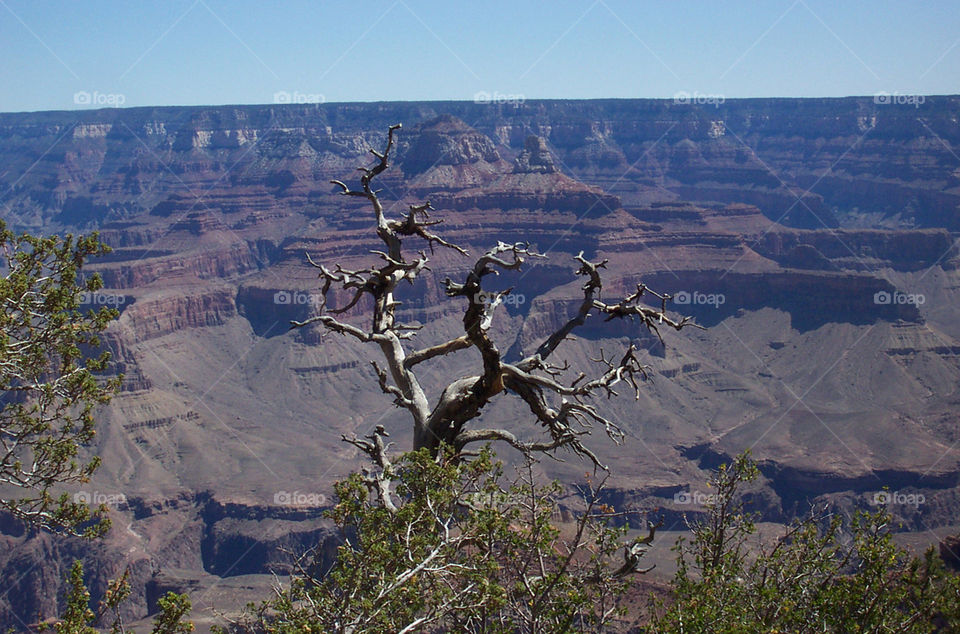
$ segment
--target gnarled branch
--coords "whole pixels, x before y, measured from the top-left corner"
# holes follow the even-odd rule
[[[387,451],[392,443],[384,443],[384,438],[390,436],[382,425],[377,425],[374,432],[366,436],[367,440],[341,435],[342,440],[356,447],[369,456],[379,470],[373,471],[368,468],[363,468],[363,477],[366,484],[371,493],[376,493],[386,509],[392,513],[397,512],[397,507],[393,500],[390,485],[394,478],[392,470],[392,463],[387,455]]]
[[[632,574],[645,574],[653,570],[656,566],[656,563],[646,568],[641,568],[640,564],[642,558],[649,549],[655,537],[656,530],[664,524],[662,517],[656,524],[648,523],[648,534],[644,537],[639,537],[635,539],[629,544],[624,545],[624,563],[618,570],[613,573],[613,577],[623,577]]]
[[[309,259],[310,264],[319,269],[322,297],[319,314],[301,322],[292,322],[295,328],[316,322],[335,332],[380,345],[386,366],[374,365],[382,392],[392,397],[395,404],[408,410],[414,421],[414,449],[426,447],[436,454],[444,443],[459,449],[480,441],[501,440],[529,456],[564,448],[600,467],[604,466],[583,441],[593,428],[600,425],[614,442],[620,442],[625,435],[616,423],[604,417],[588,400],[599,393],[614,397],[619,385],[628,385],[639,399],[639,381],[648,378],[632,344],[621,357],[608,358],[602,351],[596,361],[602,368],[599,375],[591,379],[581,372],[571,381],[562,378],[570,366],[548,362],[558,346],[594,313],[610,318],[637,318],[660,338],[659,328],[664,325],[679,330],[692,323],[687,318],[673,319],[665,313],[669,295],[658,295],[640,283],[633,293],[613,304],[600,299],[603,283],[600,273],[608,261],[590,262],[581,251],[575,258],[579,265],[576,275],[585,277],[583,298],[576,313],[542,343],[533,354],[514,363],[505,362],[490,334],[497,308],[506,301],[513,289],[483,289],[483,280],[502,271],[519,271],[527,261],[545,257],[527,242],[500,242],[477,258],[461,281],[443,280],[445,295],[467,299],[463,314],[463,334],[436,345],[409,352],[400,344],[413,337],[421,326],[408,326],[396,322],[397,301],[393,293],[400,282],[414,283],[428,267],[429,259],[424,251],[409,259],[402,249],[404,238],[413,237],[426,241],[432,251],[438,245],[466,255],[466,250],[442,238],[432,229],[442,221],[430,218],[431,203],[409,205],[408,212],[400,219],[387,219],[372,181],[388,167],[398,125],[389,127],[384,151],[370,151],[378,161],[371,167],[361,167],[360,189],[354,190],[341,181],[332,181],[344,195],[368,198],[376,217],[376,232],[387,248],[373,251],[382,263],[366,270],[350,270],[338,265],[332,270]],[[509,392],[522,399],[545,430],[546,439],[522,440],[506,429],[469,429],[469,424],[497,394]],[[449,381],[434,404],[429,403],[415,372],[422,363],[471,347],[481,353],[481,371]],[[332,317],[353,309],[368,295],[373,301],[372,324],[365,330]],[[348,294],[344,305],[333,309],[326,305],[330,291],[335,288]],[[647,296],[659,299],[660,309],[642,303]]]

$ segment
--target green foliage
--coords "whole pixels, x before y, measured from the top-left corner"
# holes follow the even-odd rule
[[[0,304],[0,418],[0,483],[16,490],[12,497],[0,496],[0,506],[30,524],[47,529],[95,536],[108,528],[105,521],[79,528],[104,512],[102,508],[92,513],[86,504],[75,502],[66,494],[55,495],[54,489],[64,483],[85,482],[100,463],[97,457],[85,462],[79,461],[79,448],[94,437],[94,408],[107,402],[119,386],[119,378],[103,382],[95,374],[107,370],[108,353],[89,359],[83,350],[99,346],[98,336],[118,312],[107,308],[80,314],[82,294],[96,291],[103,286],[98,275],[82,281],[79,274],[86,258],[109,252],[95,234],[78,237],[15,235],[0,221]]]
[[[169,592],[158,600],[159,613],[155,619],[152,634],[188,634],[194,630],[193,623],[184,621],[191,611],[191,603],[187,595]]]
[[[68,581],[69,591],[67,597],[67,604],[61,619],[53,624],[52,629],[58,634],[96,634],[96,630],[91,625],[95,617],[94,613],[89,607],[90,594],[83,582],[83,569],[80,561],[76,561],[72,567]],[[47,628],[42,626],[42,630]]]
[[[101,602],[100,611],[101,615],[112,611],[114,618],[110,630],[111,634],[120,634],[124,632],[123,621],[120,612],[120,606],[128,597],[130,593],[129,576],[129,569],[127,569],[119,579],[110,581],[109,585],[104,597]]]
[[[617,601],[626,586],[626,579],[614,575],[611,557],[620,547],[624,529],[611,526],[615,515],[595,505],[595,496],[587,496],[587,510],[567,538],[551,522],[557,512],[558,486],[534,487],[531,468],[506,490],[500,486],[501,468],[488,448],[470,459],[455,459],[449,451],[435,460],[426,449],[404,455],[396,466],[389,467],[396,511],[371,492],[370,480],[356,473],[335,485],[338,503],[329,515],[341,529],[344,541],[330,570],[320,570],[317,559],[301,558],[298,574],[287,588],[277,588],[277,598],[249,608],[251,615],[233,630],[283,633],[306,632],[351,632],[384,633],[438,631],[475,632],[570,632],[599,631],[621,613]]]
[[[623,547],[626,525],[616,526],[612,521],[617,515],[610,508],[595,504],[598,491],[588,491],[586,512],[573,527],[568,527],[569,536],[564,539],[563,530],[554,523],[559,511],[556,501],[561,491],[558,483],[537,487],[529,463],[522,479],[510,488],[512,505],[501,505],[501,512],[510,513],[510,527],[499,549],[500,579],[507,591],[507,600],[497,616],[498,630],[477,629],[472,631],[525,632],[575,632],[598,631],[626,612],[620,601],[629,585],[627,574],[615,574],[614,557]]]
[[[93,626],[107,614],[112,612],[114,616],[110,629],[111,634],[124,634],[133,631],[125,629],[120,613],[120,607],[130,594],[127,571],[118,579],[110,583],[96,613],[89,608],[90,594],[83,581],[83,569],[81,561],[76,561],[72,566],[68,582],[69,589],[66,599],[66,606],[60,618],[51,624],[43,623],[40,627],[41,631],[53,629],[56,634],[97,634],[98,630]],[[187,596],[169,592],[158,600],[159,612],[155,618],[152,634],[187,634],[194,630],[194,624],[184,620],[189,614],[192,606]]]
[[[942,561],[930,549],[922,559],[911,558],[895,544],[887,528],[891,517],[883,510],[872,513],[857,512],[847,527],[838,515],[817,514],[796,522],[773,543],[759,541],[750,548],[747,540],[758,533],[752,518],[745,512],[738,489],[758,476],[757,468],[745,452],[730,466],[723,466],[710,483],[716,492],[707,505],[707,519],[692,527],[692,541],[677,540],[678,570],[673,583],[675,602],[654,618],[654,632],[740,633],[761,632],[922,632],[955,631],[960,625],[960,579],[946,571]]]

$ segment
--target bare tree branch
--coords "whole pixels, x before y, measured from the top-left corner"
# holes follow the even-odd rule
[[[647,552],[655,537],[656,530],[664,524],[662,517],[656,524],[648,523],[648,536],[635,538],[631,543],[624,546],[624,563],[617,571],[613,573],[613,577],[621,577],[633,574],[645,574],[653,570],[657,566],[654,564],[647,568],[641,568],[640,563],[642,558]]]
[[[459,350],[468,349],[472,344],[465,334],[449,341],[409,354],[405,360],[405,367],[410,368],[417,364],[431,359],[437,356],[443,356]]]
[[[389,223],[390,228],[398,234],[408,236],[416,235],[429,242],[432,254],[434,243],[457,251],[463,255],[468,255],[467,251],[460,247],[448,242],[440,237],[426,230],[426,227],[441,224],[442,220],[423,222],[417,221],[417,215],[422,215],[425,219],[429,219],[428,211],[433,209],[429,201],[421,205],[410,205],[408,215],[404,221],[393,221]]]
[[[377,494],[384,507],[393,514],[397,511],[390,489],[390,485],[393,479],[392,463],[387,455],[387,451],[392,443],[385,443],[383,439],[389,436],[382,425],[377,425],[375,431],[367,436],[367,441],[355,437],[349,438],[343,434],[342,440],[356,447],[368,455],[378,469],[376,473],[364,467],[363,476],[368,488]]]
[[[579,252],[577,275],[584,276],[583,299],[575,315],[549,337],[529,356],[515,363],[507,363],[489,334],[497,309],[513,290],[490,290],[483,288],[483,280],[502,271],[519,271],[528,260],[545,258],[527,242],[499,243],[476,259],[461,282],[446,278],[442,284],[447,297],[467,299],[463,314],[463,334],[436,345],[408,352],[401,343],[412,338],[420,326],[397,323],[396,312],[400,303],[394,296],[397,285],[404,281],[411,284],[428,268],[428,255],[422,250],[410,259],[403,254],[403,238],[417,238],[426,242],[432,252],[437,245],[467,256],[467,251],[435,234],[432,229],[442,221],[430,219],[431,203],[413,204],[401,219],[387,219],[377,193],[372,187],[373,179],[387,169],[399,125],[390,126],[383,152],[370,150],[377,161],[372,167],[360,167],[360,189],[354,190],[342,181],[332,181],[344,195],[363,197],[370,201],[376,221],[376,233],[387,248],[373,251],[382,263],[369,269],[349,270],[338,264],[332,270],[308,257],[309,263],[319,270],[322,297],[316,317],[292,322],[294,328],[318,323],[337,333],[379,345],[386,366],[374,364],[381,390],[410,412],[414,422],[414,449],[427,447],[436,455],[444,443],[459,449],[476,442],[500,440],[529,456],[564,448],[600,467],[604,466],[582,440],[598,425],[617,443],[625,434],[616,424],[602,415],[587,399],[598,394],[615,397],[617,385],[629,385],[636,400],[639,396],[639,381],[647,378],[646,370],[637,357],[637,350],[632,344],[619,359],[599,354],[600,375],[591,379],[581,373],[568,383],[563,377],[569,366],[547,362],[562,342],[594,312],[610,318],[637,318],[660,338],[659,328],[664,325],[679,330],[692,323],[686,318],[674,320],[665,313],[669,295],[658,295],[640,283],[634,292],[614,304],[601,301],[602,280],[600,273],[608,261],[590,262]],[[546,439],[522,440],[506,429],[470,429],[468,425],[497,394],[509,392],[522,399],[545,430]],[[415,372],[420,364],[468,348],[477,348],[483,362],[479,372],[451,380],[433,404],[428,401]],[[353,310],[367,295],[373,300],[372,322],[367,330],[332,317]],[[333,288],[346,293],[347,300],[340,307],[327,306]],[[643,303],[648,295],[660,300],[659,310]]]

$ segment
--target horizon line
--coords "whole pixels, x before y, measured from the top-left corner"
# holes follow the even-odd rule
[[[108,111],[130,111],[148,109],[177,109],[200,108],[327,107],[346,105],[407,104],[472,104],[478,106],[519,107],[527,103],[562,102],[609,102],[613,101],[664,102],[678,106],[707,107],[718,108],[729,102],[760,101],[834,101],[872,99],[876,105],[892,105],[876,101],[878,97],[896,97],[932,99],[960,98],[960,93],[934,94],[890,93],[883,91],[868,95],[731,97],[718,93],[704,93],[682,91],[668,97],[562,97],[528,98],[520,94],[502,95],[485,93],[491,98],[485,101],[476,99],[398,99],[341,101],[265,102],[206,104],[163,104],[90,108],[2,111],[0,116],[14,115],[66,113],[98,113]],[[691,98],[697,100],[702,98],[713,101],[689,102]],[[893,105],[914,105],[906,103]]]

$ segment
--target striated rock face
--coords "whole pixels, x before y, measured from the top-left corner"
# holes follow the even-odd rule
[[[0,594],[0,626],[36,621],[52,612],[59,582],[74,556],[91,562],[94,597],[124,564],[136,569],[133,617],[143,617],[167,588],[210,593],[231,610],[290,568],[283,550],[301,551],[318,544],[324,561],[337,544],[319,509],[290,506],[286,499],[326,500],[334,482],[361,462],[339,439],[384,424],[404,449],[410,423],[380,392],[369,364],[376,351],[313,328],[289,332],[289,322],[313,316],[319,308],[316,275],[305,259],[361,270],[375,261],[372,211],[329,184],[370,163],[368,147],[381,148],[387,126],[401,122],[393,164],[379,182],[388,216],[430,199],[444,237],[478,255],[497,242],[529,241],[549,258],[489,281],[490,289],[513,287],[517,300],[497,314],[494,337],[509,359],[530,352],[574,311],[581,293],[574,255],[607,260],[603,297],[609,301],[643,284],[671,296],[670,310],[692,316],[708,329],[656,337],[628,322],[590,323],[560,349],[572,373],[595,371],[589,359],[634,342],[644,353],[650,376],[639,401],[616,397],[599,404],[629,435],[621,448],[597,438],[594,449],[614,470],[609,502],[657,511],[671,522],[697,510],[674,496],[702,487],[705,471],[749,446],[761,462],[764,481],[751,504],[770,521],[785,521],[816,500],[845,511],[871,505],[883,487],[924,504],[891,507],[897,521],[914,530],[952,523],[960,505],[957,409],[960,405],[960,257],[959,97],[928,97],[919,111],[862,98],[729,100],[718,107],[650,100],[530,101],[512,107],[467,103],[349,104],[176,108],[0,114],[0,182],[4,219],[18,229],[98,231],[115,250],[89,266],[107,285],[88,305],[116,305],[122,314],[102,340],[124,377],[123,391],[104,413],[95,449],[105,461],[89,491],[116,500],[114,530],[103,546],[53,542],[0,519],[0,572],[16,579],[19,604]],[[464,276],[471,260],[438,249],[421,284],[401,290],[401,320],[424,325],[416,344],[437,344],[462,332],[460,304],[444,296],[442,278]],[[470,370],[472,354],[464,351],[422,371],[428,395]],[[483,412],[486,424],[526,424],[524,409],[505,399]],[[575,463],[545,463],[548,474],[573,484],[583,476]],[[365,326],[369,307],[360,302],[344,318]],[[345,306],[351,298],[332,294],[331,307]]]
[[[404,172],[408,177],[414,177],[439,166],[466,165],[480,163],[495,163],[502,160],[492,140],[468,126],[462,121],[450,115],[442,115],[435,119],[413,128],[406,141],[401,142],[399,152],[403,162]]]
[[[162,286],[167,286],[172,281],[181,283],[192,278],[201,280],[222,278],[257,269],[258,263],[255,255],[250,252],[249,244],[235,243],[230,245],[212,245],[192,253],[179,253],[156,257],[150,251],[134,250],[127,253],[132,259],[125,261],[119,261],[112,265],[98,268],[105,285],[113,289],[124,289],[148,286],[160,281]]]
[[[621,207],[619,199],[595,187],[587,186],[559,173],[543,173],[534,171],[530,172],[502,174],[482,187],[467,188],[452,195],[439,194],[432,197],[440,204],[457,211],[466,211],[471,209],[488,210],[528,210],[550,212],[582,212],[586,209],[595,210],[598,216]]]
[[[187,329],[222,325],[236,315],[235,292],[231,289],[210,289],[206,288],[194,290],[187,288],[143,298],[124,313],[119,323],[121,327],[125,327],[135,341],[140,342]]]
[[[556,166],[544,139],[534,135],[527,137],[524,144],[524,148],[517,157],[515,161],[514,168],[514,173],[543,173],[547,174],[559,171]]]

